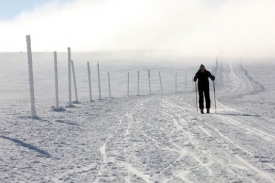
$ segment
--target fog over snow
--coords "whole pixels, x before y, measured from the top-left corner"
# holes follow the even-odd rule
[[[44,182],[61,183],[65,182],[94,183],[109,182],[142,183],[191,182],[198,183],[249,182],[266,183],[275,182],[275,64],[274,60],[275,32],[275,0],[110,0],[70,0],[38,0],[48,3],[30,8],[19,7],[26,11],[11,19],[2,19],[6,12],[0,11],[0,87],[0,182]],[[197,73],[201,63],[215,76],[216,80],[207,82],[208,72],[199,78],[199,93],[193,76]],[[199,109],[198,102],[203,96],[202,87],[207,97],[209,83],[210,106],[209,114],[201,114]],[[33,63],[28,62],[25,35],[32,35]],[[58,63],[54,64],[53,51],[58,51],[57,57]],[[69,45],[72,49],[72,58],[66,52]],[[19,1],[23,0],[5,0],[6,3]],[[75,62],[71,68],[69,63],[71,59]],[[70,72],[73,77],[69,80]]]
[[[25,51],[25,35],[31,35],[33,40],[33,51],[65,51],[68,46],[72,47],[74,51],[85,52],[109,50],[153,50],[158,53],[164,54],[171,53],[175,55],[192,56],[209,56],[218,55],[234,57],[257,58],[274,58],[275,34],[275,1],[271,0],[247,0],[229,1],[213,0],[209,1],[203,0],[197,0],[193,1],[187,0],[154,0],[150,1],[144,0],[116,0],[118,1],[104,0],[99,1],[93,0],[76,0],[65,3],[61,3],[56,1],[37,7],[31,11],[24,12],[13,19],[0,22],[0,27],[1,31],[0,38],[1,42],[0,47],[1,52]]]

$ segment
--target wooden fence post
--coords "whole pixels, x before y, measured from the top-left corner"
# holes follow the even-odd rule
[[[92,91],[91,80],[91,76],[90,65],[88,61],[87,64],[88,74],[89,88],[89,92],[90,100],[92,103]]]
[[[98,82],[99,96],[100,101],[102,99],[101,96],[101,91],[100,78],[100,74],[99,63],[97,63],[98,77]]]
[[[32,56],[31,42],[31,38],[28,34],[26,37],[27,49],[28,62],[29,74],[29,78],[30,92],[31,108],[31,114],[32,118],[38,118],[38,117],[36,113],[35,105],[34,88],[33,73]]]
[[[71,49],[72,48],[68,47],[68,83],[69,97],[69,102],[68,106],[71,107],[72,105],[71,90]]]
[[[128,74],[128,78],[127,91],[127,95],[129,98],[129,77],[130,79],[129,75],[129,71]]]
[[[78,100],[77,87],[76,81],[75,70],[74,63],[75,62],[71,61],[72,67],[73,77],[74,83],[75,95],[76,101],[74,102],[78,103],[79,101]]]
[[[151,87],[150,74],[150,70],[148,70],[148,74],[149,86],[149,92],[151,96]]]
[[[137,94],[139,97],[139,86],[140,76],[140,72],[138,70],[137,74],[138,78],[137,79]]]
[[[177,93],[177,74],[175,74],[175,93]]]
[[[159,77],[161,90],[161,94],[163,95],[163,91],[161,78],[160,71],[159,73]]]
[[[108,76],[109,90],[109,96],[111,99],[111,88],[110,75],[108,71]]]
[[[58,73],[57,58],[57,53],[55,50],[54,55],[54,63],[55,77],[55,93],[56,103],[56,107],[55,107],[57,111],[59,108],[59,103],[58,88]]]

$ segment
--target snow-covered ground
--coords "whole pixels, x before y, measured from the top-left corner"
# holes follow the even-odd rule
[[[40,120],[33,120],[29,118],[28,80],[26,63],[15,65],[15,57],[8,63],[1,58],[1,62],[7,69],[2,68],[0,74],[1,80],[0,163],[0,182],[133,182],[249,182],[266,183],[275,182],[275,116],[274,112],[275,100],[274,72],[275,64],[269,63],[238,63],[228,60],[220,61],[216,68],[214,62],[207,65],[209,69],[217,78],[217,114],[201,115],[197,113],[195,106],[195,95],[192,89],[192,83],[188,82],[188,88],[186,92],[174,93],[174,75],[177,71],[179,78],[179,91],[184,91],[184,77],[186,72],[191,81],[191,75],[197,71],[198,64],[154,62],[150,64],[137,64],[137,62],[101,62],[103,76],[109,71],[114,76],[112,85],[115,98],[98,100],[95,66],[93,69],[93,90],[94,102],[88,102],[88,89],[85,56],[76,59],[83,60],[81,65],[75,69],[79,72],[78,79],[80,104],[76,104],[76,108],[67,108],[65,112],[53,112],[50,108],[54,103],[53,74],[51,70],[53,66],[52,62],[35,64],[35,87],[37,106],[37,110]],[[142,96],[136,96],[136,75],[132,76],[131,97],[121,97],[126,94],[127,71],[135,74],[138,70],[142,71],[141,88]],[[64,67],[60,67],[60,78],[61,102],[64,106],[67,99],[66,87],[66,56],[63,58]],[[152,70],[152,90],[155,95],[148,95],[147,69]],[[162,73],[165,95],[160,95],[158,76],[159,69]],[[107,97],[107,79],[103,77],[103,95]],[[33,57],[43,60],[40,54]]]

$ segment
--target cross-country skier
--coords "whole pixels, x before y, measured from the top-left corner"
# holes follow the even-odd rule
[[[213,76],[210,72],[206,70],[204,65],[202,63],[199,70],[196,74],[194,78],[194,82],[198,81],[199,100],[199,107],[202,114],[204,113],[204,96],[206,101],[206,105],[207,113],[211,112],[210,111],[210,100],[209,83],[209,78],[213,81],[215,80],[215,76]]]

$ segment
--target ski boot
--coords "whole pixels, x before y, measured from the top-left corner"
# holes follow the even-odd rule
[[[205,114],[204,113],[203,109],[200,109],[201,114]]]
[[[210,109],[207,109],[207,113],[209,114],[210,113]]]

